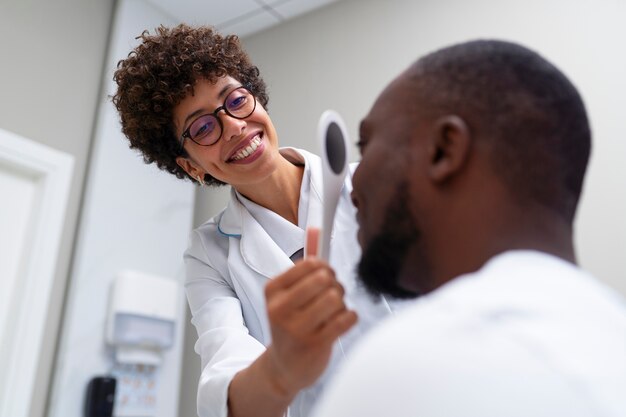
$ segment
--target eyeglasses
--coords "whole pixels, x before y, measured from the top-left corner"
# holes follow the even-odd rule
[[[209,146],[218,142],[223,132],[223,123],[218,117],[218,113],[223,110],[229,116],[236,119],[244,119],[250,116],[254,111],[256,107],[256,98],[248,89],[242,86],[237,88],[229,93],[226,97],[223,105],[217,108],[214,112],[202,115],[195,119],[187,129],[183,133],[180,139],[180,146],[182,150],[185,139],[190,139],[197,144],[203,146]]]

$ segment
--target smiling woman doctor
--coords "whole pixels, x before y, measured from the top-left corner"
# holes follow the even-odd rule
[[[321,163],[319,157],[302,150],[278,147],[277,133],[266,110],[268,99],[265,85],[235,36],[221,36],[211,28],[180,25],[174,28],[159,27],[153,35],[146,31],[140,37],[141,43],[119,64],[114,76],[118,89],[113,99],[131,148],[139,149],[146,160],[182,179],[187,177],[201,185],[231,185],[231,196],[227,208],[192,232],[185,258],[187,273],[185,288],[198,339],[194,349],[201,357],[202,370],[198,391],[198,412],[200,416],[307,416],[330,375],[359,335],[390,312],[387,302],[376,302],[355,283],[355,266],[360,257],[353,206],[350,199],[351,181],[346,179],[338,205],[329,265],[313,257],[302,259],[307,225],[321,225],[322,205]]]

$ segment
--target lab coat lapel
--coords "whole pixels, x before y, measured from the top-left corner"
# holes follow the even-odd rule
[[[258,273],[268,278],[272,278],[284,272],[288,269],[293,266],[293,262],[280,248],[247,210],[242,210],[242,225],[241,254],[246,264],[252,269]]]
[[[289,257],[284,253],[261,226],[239,201],[235,191],[231,188],[231,197],[228,206],[218,224],[219,232],[230,237],[232,249],[235,238],[239,242],[238,251],[229,254],[229,264],[234,265],[238,263],[233,257],[240,257],[249,268],[267,278],[272,278],[290,268],[293,264]]]

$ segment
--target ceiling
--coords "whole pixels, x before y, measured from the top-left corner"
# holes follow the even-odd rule
[[[220,32],[237,34],[241,37],[247,36],[313,10],[339,0],[147,0],[167,15],[171,16],[174,21],[192,24],[208,24],[216,27]]]

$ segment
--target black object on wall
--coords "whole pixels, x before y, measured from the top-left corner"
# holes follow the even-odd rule
[[[116,379],[112,377],[99,376],[91,379],[87,387],[85,402],[85,417],[112,417],[114,404],[116,384]]]

